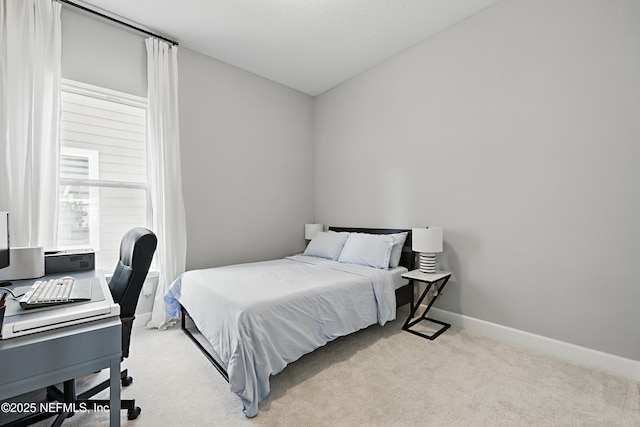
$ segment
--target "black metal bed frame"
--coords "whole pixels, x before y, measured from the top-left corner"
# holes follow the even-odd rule
[[[195,323],[184,307],[183,308],[181,304],[181,312],[182,316],[181,323],[181,328],[186,335],[191,339],[205,356],[214,366],[226,381],[229,382],[229,377],[227,372],[222,363],[217,360],[209,351],[196,337],[189,329],[188,324],[192,324],[193,328],[197,330]]]

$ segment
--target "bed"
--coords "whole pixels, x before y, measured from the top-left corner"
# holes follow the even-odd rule
[[[396,317],[396,308],[413,302],[412,286],[400,275],[414,267],[410,230],[330,227],[328,232],[317,233],[303,254],[275,260],[189,271],[182,274],[170,287],[165,296],[165,311],[173,318],[181,317],[181,327],[229,383],[231,391],[240,397],[245,415],[250,418],[258,414],[258,403],[270,393],[269,377],[283,371],[285,366],[340,336],[347,335],[377,323],[383,325]]]

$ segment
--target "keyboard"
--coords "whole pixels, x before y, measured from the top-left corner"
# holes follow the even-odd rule
[[[52,279],[44,281],[36,281],[20,300],[19,302],[22,308],[35,308],[59,305],[74,302],[91,300],[91,287],[75,287],[75,279],[71,277],[63,277],[65,278]]]

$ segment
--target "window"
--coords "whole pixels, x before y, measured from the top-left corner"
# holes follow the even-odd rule
[[[146,128],[146,99],[110,90],[63,79],[61,94],[60,153],[60,192],[58,234],[58,249],[92,248],[96,254],[96,268],[112,271],[118,259],[120,242],[126,231],[137,226],[149,227],[150,221],[150,207],[147,171]]]

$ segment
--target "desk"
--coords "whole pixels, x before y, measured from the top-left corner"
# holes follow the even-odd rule
[[[121,324],[118,313],[110,317],[9,339],[0,340],[0,400],[2,400],[108,368],[110,369],[110,426],[120,427],[120,372],[121,350]],[[75,278],[99,277],[104,297],[113,304],[106,280],[100,270],[73,274]],[[22,282],[14,282],[13,289],[18,288]],[[17,304],[17,301],[10,300],[6,304]]]

